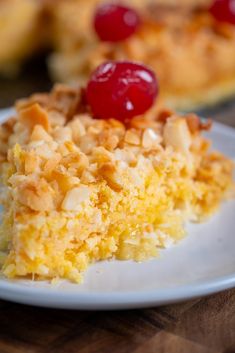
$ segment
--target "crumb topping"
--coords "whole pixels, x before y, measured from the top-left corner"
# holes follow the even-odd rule
[[[48,211],[59,209],[71,211],[76,211],[79,204],[89,198],[88,187],[100,180],[105,180],[108,185],[116,191],[124,189],[130,181],[130,170],[137,182],[140,167],[150,171],[157,162],[164,154],[168,154],[173,150],[189,160],[191,165],[194,159],[193,148],[193,141],[198,136],[199,132],[210,126],[200,122],[199,118],[194,115],[182,117],[165,110],[153,111],[144,116],[134,118],[126,125],[114,119],[102,120],[93,118],[82,97],[82,90],[61,85],[57,85],[50,94],[34,95],[27,100],[21,100],[16,105],[17,115],[3,125],[0,132],[4,136],[8,151],[7,155],[5,145],[1,149],[1,159],[5,159],[14,166],[15,170],[8,183],[18,191],[14,196],[20,204],[34,211]],[[203,138],[197,147],[199,151],[204,142]]]

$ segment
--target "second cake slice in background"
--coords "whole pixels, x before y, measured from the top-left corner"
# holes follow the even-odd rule
[[[87,2],[70,0],[65,2],[61,2],[54,11],[54,35],[56,51],[52,55],[50,59],[50,69],[53,77],[57,80],[68,82],[79,80],[85,81],[93,69],[102,62],[110,59],[117,60],[125,59],[143,62],[151,66],[158,75],[161,85],[161,96],[167,105],[179,109],[191,109],[214,104],[231,96],[235,93],[235,26],[230,23],[219,22],[209,11],[209,2],[203,1],[195,5],[195,1],[177,2],[161,2],[146,6],[146,2],[140,8],[136,7],[141,20],[141,24],[136,32],[125,40],[114,43],[100,40],[93,26],[93,19],[95,15],[97,0],[92,4]],[[86,15],[80,17],[80,13]]]

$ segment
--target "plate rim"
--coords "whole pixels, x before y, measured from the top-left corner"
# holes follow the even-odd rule
[[[77,292],[65,291],[61,292],[52,287],[43,288],[27,286],[27,282],[24,284],[6,279],[0,278],[0,299],[6,300],[27,305],[32,305],[42,307],[62,309],[99,310],[111,310],[128,309],[149,307],[153,306],[170,304],[216,293],[228,289],[235,288],[235,270],[234,273],[226,276],[222,276],[209,280],[203,280],[198,283],[181,286],[157,289],[158,290],[124,291],[113,291],[105,293],[97,291],[95,292],[86,291],[82,292]],[[235,130],[234,128],[219,122],[213,121],[213,131],[217,133],[229,136],[231,138],[235,138]],[[13,108],[0,109],[0,123],[6,120],[14,112]]]
[[[22,304],[42,307],[62,309],[97,310],[114,310],[140,308],[165,305],[185,301],[199,297],[217,293],[224,290],[235,288],[235,273],[231,275],[218,277],[217,279],[206,280],[202,281],[198,284],[193,284],[172,288],[165,288],[156,290],[130,291],[124,291],[120,292],[114,291],[105,293],[99,292],[92,293],[88,291],[82,292],[60,292],[51,288],[43,288],[33,287],[0,279],[0,298],[6,300]]]

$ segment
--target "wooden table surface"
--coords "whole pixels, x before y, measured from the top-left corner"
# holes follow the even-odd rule
[[[3,301],[0,301],[0,353],[107,353],[203,353],[235,353],[235,288],[206,298],[201,298],[184,303],[164,307],[141,310],[110,312],[91,312],[51,310],[25,306]],[[23,96],[37,90],[44,90],[50,87],[50,83],[45,73],[45,66],[39,61],[37,65],[27,65],[23,75],[16,80],[0,80],[0,107],[6,107],[11,105],[15,98]],[[235,127],[235,104],[231,102],[215,109],[204,111],[203,114]]]

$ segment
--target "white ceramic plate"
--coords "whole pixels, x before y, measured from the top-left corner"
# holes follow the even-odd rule
[[[235,202],[231,201],[223,205],[222,210],[206,223],[197,225],[189,225],[188,230],[188,236],[177,245],[167,250],[162,250],[160,258],[142,263],[113,261],[101,262],[91,266],[85,275],[83,285],[76,285],[64,281],[52,286],[49,282],[35,282],[24,280],[12,280],[0,279],[0,298],[26,304],[57,308],[82,309],[119,309],[147,307],[171,303],[209,294],[230,288],[235,287]],[[234,159],[235,155],[235,130],[215,123],[210,135],[214,142],[214,146]],[[2,119],[6,111],[0,115]]]

